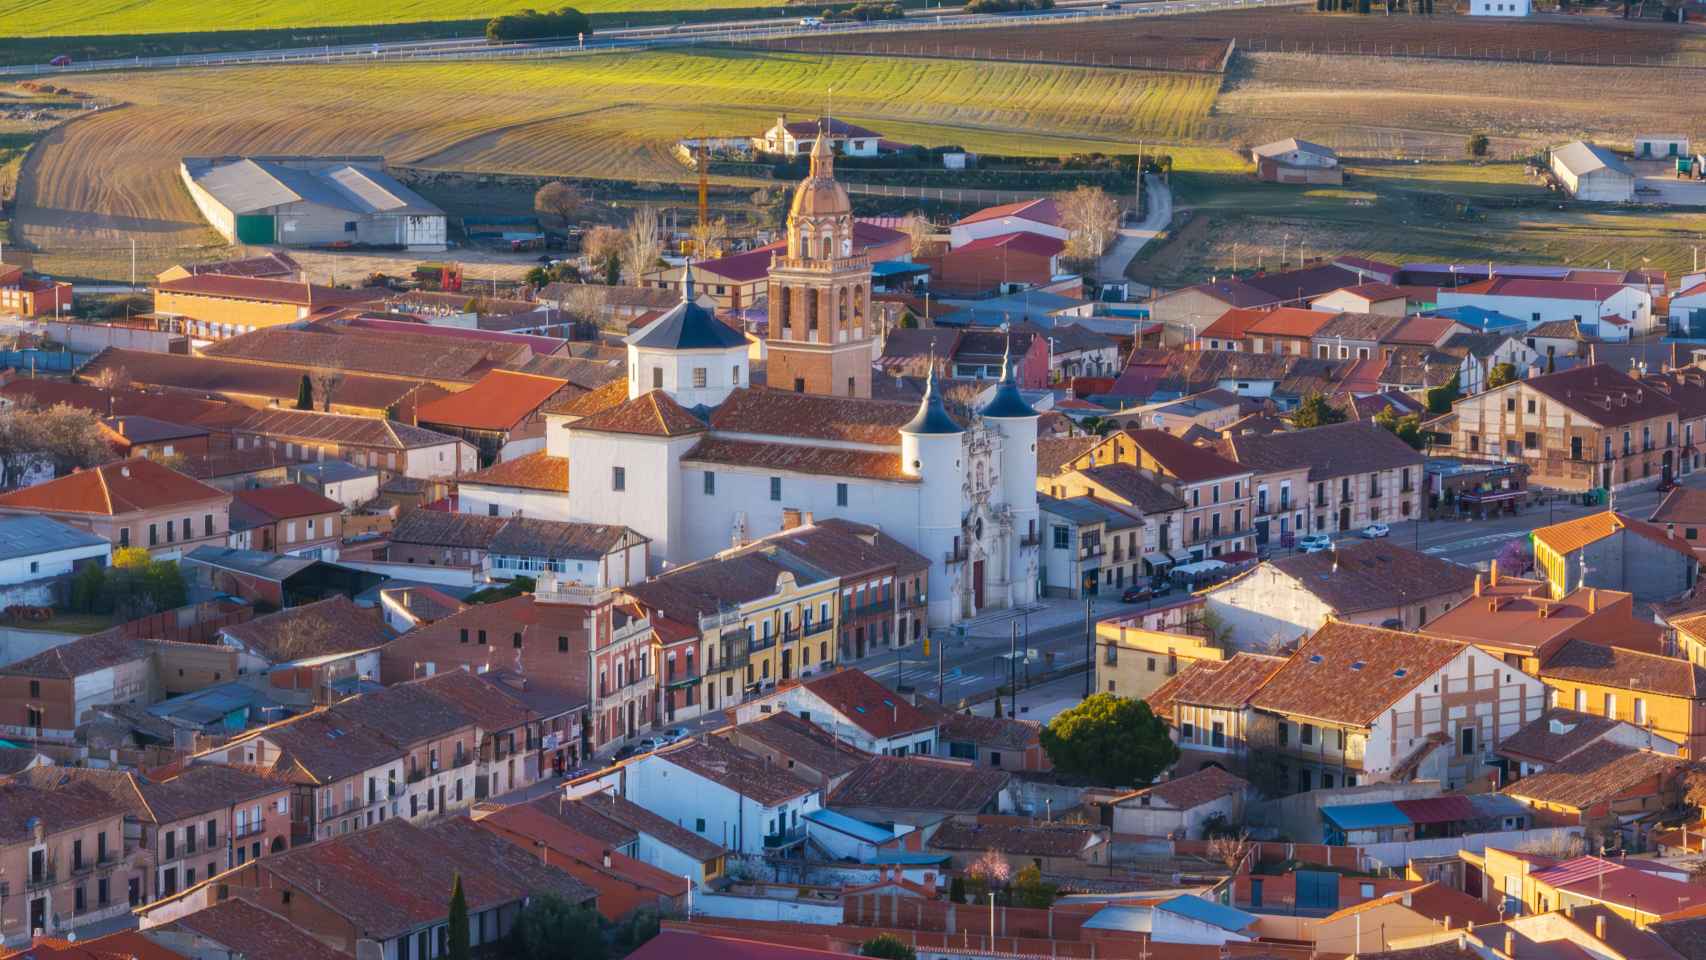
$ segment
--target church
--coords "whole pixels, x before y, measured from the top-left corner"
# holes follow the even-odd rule
[[[542,499],[537,491],[518,491],[512,502],[488,488],[480,502],[462,498],[461,509],[628,526],[651,539],[653,571],[706,558],[784,528],[786,520],[838,517],[873,525],[931,560],[928,606],[931,625],[947,625],[983,611],[1033,602],[1038,594],[1040,520],[1036,491],[1038,415],[1021,396],[1012,366],[1007,367],[990,400],[965,422],[949,414],[932,380],[919,404],[870,399],[874,333],[870,318],[870,264],[853,246],[853,218],[848,194],[833,176],[833,154],[821,138],[812,153],[810,174],[796,192],[788,218],[786,252],[778,251],[770,272],[766,386],[752,385],[746,338],[694,301],[691,269],[683,275],[681,302],[627,339],[627,379],[547,411],[546,450],[529,457],[567,461],[568,489]]]

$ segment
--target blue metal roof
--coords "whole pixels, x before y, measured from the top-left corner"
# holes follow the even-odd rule
[[[1412,821],[1392,802],[1377,802],[1363,804],[1339,805],[1321,808],[1322,816],[1342,830],[1374,829],[1382,827],[1411,825]]]
[[[1158,904],[1158,909],[1184,916],[1234,932],[1246,930],[1258,920],[1255,915],[1195,896],[1181,895]]]
[[[1149,906],[1110,904],[1100,909],[1084,922],[1083,927],[1091,929],[1102,929],[1141,933],[1151,932],[1153,928],[1153,908]]]
[[[818,809],[806,814],[806,819],[870,843],[884,843],[894,839],[893,831],[828,809]]]
[[[926,866],[944,864],[951,860],[950,854],[935,854],[905,851],[879,851],[872,861],[872,865]]]

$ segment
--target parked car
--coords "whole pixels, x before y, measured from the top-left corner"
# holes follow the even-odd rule
[[[1136,603],[1148,601],[1154,597],[1154,590],[1147,584],[1136,584],[1125,589],[1120,596],[1121,602],[1128,603]]]
[[[1389,536],[1390,532],[1390,528],[1386,523],[1376,522],[1368,525],[1362,529],[1361,536],[1367,539],[1383,538]]]
[[[800,27],[815,28],[822,26],[822,19],[815,17],[805,17],[800,19],[799,23]]]
[[[669,744],[661,735],[643,738],[636,744],[636,751],[639,753],[649,753]]]
[[[1107,10],[1118,10],[1122,9],[1122,4],[1119,2],[1107,2],[1102,5],[1102,9]]]
[[[1332,540],[1330,536],[1325,534],[1317,534],[1300,538],[1297,542],[1297,549],[1304,553],[1312,553],[1325,551],[1331,548]]]
[[[674,727],[665,731],[660,735],[660,739],[666,744],[672,744],[680,741],[690,736],[685,727]]]
[[[54,57],[49,61],[49,65],[59,67],[69,66],[72,62],[72,58],[68,55],[62,54]]]
[[[616,761],[624,760],[635,756],[638,751],[637,746],[633,744],[629,744],[621,747],[615,752],[612,759]]]

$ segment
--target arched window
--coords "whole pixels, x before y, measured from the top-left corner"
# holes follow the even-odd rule
[[[834,257],[834,240],[833,235],[825,235],[823,238],[823,259],[831,259]]]

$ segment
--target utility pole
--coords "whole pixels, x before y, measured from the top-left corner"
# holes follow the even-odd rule
[[[1017,660],[1018,624],[1016,618],[1012,624],[1009,669],[1009,717],[1016,717]]]
[[[1086,699],[1091,696],[1094,676],[1094,626],[1091,616],[1093,599],[1088,593],[1085,597],[1085,637],[1087,661],[1086,666],[1084,695]]]

